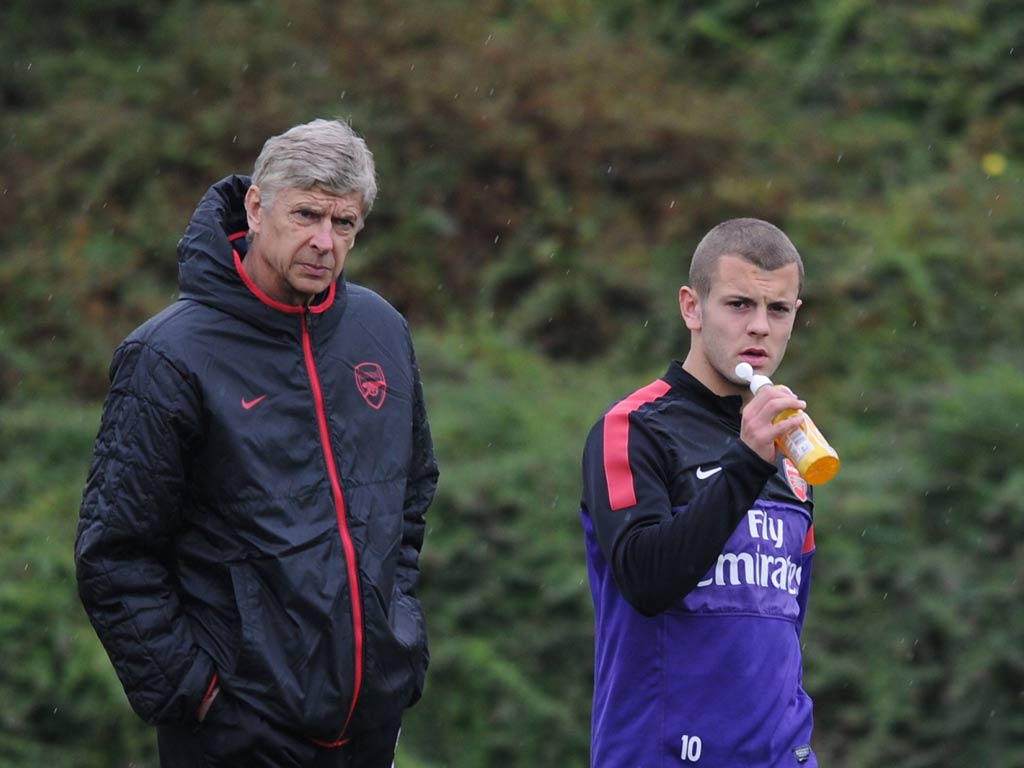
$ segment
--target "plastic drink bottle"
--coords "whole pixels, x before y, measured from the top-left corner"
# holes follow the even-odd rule
[[[836,452],[827,441],[805,411],[804,420],[800,425],[776,440],[776,444],[793,463],[803,478],[811,485],[822,485],[830,481],[839,470],[840,462]],[[768,376],[753,373],[752,366],[744,361],[735,367],[735,372],[738,377],[749,382],[751,391],[755,394],[761,387],[774,385]],[[798,412],[792,408],[779,414],[773,421],[778,422]]]

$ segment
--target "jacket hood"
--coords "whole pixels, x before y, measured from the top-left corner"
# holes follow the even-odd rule
[[[201,302],[242,318],[268,331],[294,333],[297,327],[296,318],[305,309],[282,305],[270,299],[255,287],[244,273],[244,260],[249,246],[245,235],[248,229],[244,200],[251,183],[250,176],[230,175],[211,186],[198,204],[183,235],[177,244],[180,298]],[[342,275],[330,289],[315,297],[308,307],[309,311],[318,317],[318,323],[337,322],[344,308],[346,292]]]

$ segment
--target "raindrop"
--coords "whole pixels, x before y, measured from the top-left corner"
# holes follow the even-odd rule
[[[674,208],[676,200],[675,202],[674,198],[672,201],[670,201],[669,207],[670,209]]]
[[[496,235],[494,239],[494,243],[497,244],[500,238],[500,235]]]

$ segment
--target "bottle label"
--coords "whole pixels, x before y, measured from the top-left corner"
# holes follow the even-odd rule
[[[785,436],[786,449],[792,460],[799,466],[805,457],[813,451],[816,447],[808,437],[804,430],[800,428],[796,428]]]

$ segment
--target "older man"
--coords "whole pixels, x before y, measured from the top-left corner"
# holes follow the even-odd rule
[[[137,714],[157,727],[161,766],[390,767],[403,711],[420,697],[428,658],[424,621],[416,590],[425,515],[438,478],[414,348],[404,318],[377,294],[344,280],[344,264],[377,194],[373,158],[364,141],[341,121],[314,120],[266,141],[251,178],[231,175],[213,186],[202,199],[179,245],[180,299],[131,333],[114,354],[108,395],[84,494],[75,551],[81,599]]]

